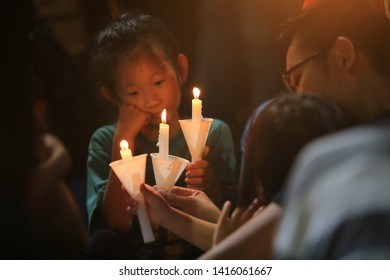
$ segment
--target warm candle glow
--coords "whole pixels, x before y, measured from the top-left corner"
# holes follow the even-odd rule
[[[122,140],[120,143],[120,148],[121,148],[120,152],[122,160],[123,159],[131,159],[132,157],[132,153],[130,149],[128,147],[128,142],[126,140]]]
[[[120,148],[125,150],[128,149],[128,142],[126,140],[122,140],[120,143]]]
[[[202,100],[199,99],[199,96],[201,92],[199,88],[195,87],[194,86],[193,91],[194,99],[192,99],[192,120],[195,121],[201,121],[202,119]]]
[[[199,88],[195,87],[193,89],[193,95],[195,99],[198,99],[200,95],[201,92]]]
[[[165,108],[162,112],[161,117],[162,123],[166,124],[166,110]]]
[[[162,121],[159,126],[159,134],[157,146],[159,147],[159,153],[162,158],[167,159],[168,159],[169,151],[169,126],[166,122],[166,109],[164,109],[161,115],[161,119]]]

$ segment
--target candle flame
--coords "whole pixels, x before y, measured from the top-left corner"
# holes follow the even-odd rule
[[[199,88],[195,87],[193,89],[193,94],[195,99],[198,99],[201,92]]]
[[[164,124],[166,123],[166,110],[165,108],[162,112],[161,119]]]
[[[126,140],[122,140],[120,143],[121,150],[122,149],[128,149],[128,142]]]

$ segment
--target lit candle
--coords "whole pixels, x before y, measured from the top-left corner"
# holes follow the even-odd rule
[[[200,92],[199,88],[195,87],[194,86],[193,91],[194,99],[192,99],[192,120],[195,121],[201,121],[202,117],[201,113],[202,111],[202,102],[199,98]]]
[[[165,158],[163,159],[168,159],[169,149],[169,126],[166,122],[166,109],[164,109],[161,116],[162,122],[159,126],[159,136],[157,146],[159,146],[159,153],[160,157]]]
[[[132,153],[130,149],[128,147],[128,142],[126,140],[122,140],[120,143],[120,147],[121,149],[120,151],[121,157],[123,160],[126,159],[132,159]]]

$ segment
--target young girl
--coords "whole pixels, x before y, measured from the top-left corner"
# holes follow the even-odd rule
[[[118,107],[118,123],[99,128],[91,138],[87,165],[88,171],[88,185],[87,202],[90,230],[93,232],[102,227],[107,227],[127,236],[130,231],[138,238],[140,235],[137,226],[132,226],[134,217],[127,209],[131,200],[119,181],[109,166],[110,162],[120,159],[119,144],[121,140],[126,139],[134,155],[159,151],[156,146],[163,108],[167,110],[167,122],[170,126],[170,154],[189,159],[190,155],[183,135],[178,122],[180,118],[178,110],[181,98],[181,87],[187,78],[188,64],[187,57],[179,52],[173,42],[173,38],[159,20],[147,15],[130,16],[126,14],[106,27],[98,36],[92,51],[92,66],[101,94]],[[206,159],[189,164],[187,168],[185,182],[182,177],[177,183],[202,189],[219,205],[224,199],[225,186],[235,184],[235,160],[231,132],[227,125],[221,121],[213,120],[206,145],[211,149]],[[146,252],[141,248],[137,252],[142,251],[142,258],[194,258],[199,252],[192,252],[192,247],[161,228],[155,228],[156,241],[146,246]],[[153,171],[150,158],[148,159],[145,182],[154,184]]]

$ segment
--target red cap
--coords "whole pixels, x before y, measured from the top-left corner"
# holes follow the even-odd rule
[[[305,0],[303,4],[302,10],[304,10],[317,2],[319,0]]]
[[[390,20],[390,0],[372,0],[375,5],[383,11],[384,11],[388,19]],[[317,0],[305,0],[302,7],[302,10],[304,10],[319,1]]]

